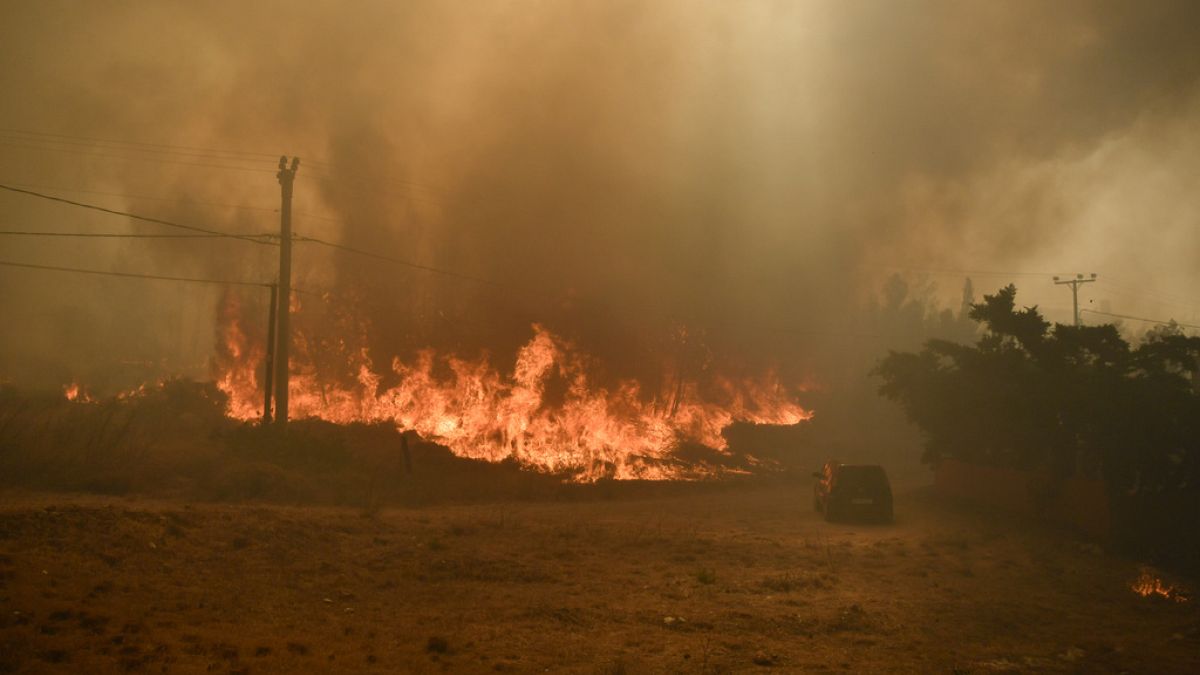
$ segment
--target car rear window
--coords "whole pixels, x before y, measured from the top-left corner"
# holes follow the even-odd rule
[[[864,485],[873,488],[885,488],[888,484],[885,472],[878,466],[843,466],[839,472],[838,481],[843,483]]]

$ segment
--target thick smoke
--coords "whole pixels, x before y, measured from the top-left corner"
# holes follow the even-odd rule
[[[935,296],[956,303],[962,276],[942,271],[971,270],[982,290],[1022,279],[978,271],[1082,271],[1156,290],[1195,283],[1200,47],[1200,11],[1195,3],[922,3],[608,1],[482,2],[31,3],[6,9],[0,61],[0,181],[71,189],[73,198],[229,231],[269,232],[277,228],[273,153],[300,155],[295,228],[305,234],[493,281],[489,286],[298,243],[295,283],[369,317],[371,356],[380,363],[423,346],[510,354],[536,320],[577,342],[615,375],[654,378],[668,361],[685,370],[718,359],[730,370],[778,365],[788,381],[831,380],[847,372],[830,364],[853,360],[859,375],[889,342],[863,316],[892,273],[935,275]],[[53,385],[75,377],[118,381],[161,371],[201,374],[209,354],[219,289],[2,270],[6,317],[0,373],[14,381]],[[238,242],[66,242],[5,239],[4,260],[271,281],[275,250]],[[7,229],[150,231],[112,217],[5,193],[0,199]],[[127,160],[128,149],[30,141],[11,129],[265,153],[254,162],[174,155],[179,164]],[[1038,278],[1021,297],[1059,313],[1063,292]],[[323,322],[330,312],[306,295],[300,321]],[[1168,308],[1130,304],[1129,309],[1161,317]],[[265,291],[250,290],[245,302],[265,305]]]

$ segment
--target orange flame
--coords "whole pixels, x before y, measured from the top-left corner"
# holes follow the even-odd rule
[[[1181,586],[1167,583],[1149,567],[1142,567],[1138,577],[1133,583],[1130,588],[1140,596],[1165,599],[1180,603],[1188,601],[1188,595],[1185,589]]]
[[[262,391],[256,368],[266,358],[262,339],[252,339],[243,328],[241,321],[241,308],[236,295],[228,294],[223,297],[219,310],[218,327],[217,362],[219,369],[216,380],[217,387],[230,396],[230,415],[238,419],[249,419],[262,415],[260,396],[256,402],[255,391]]]
[[[400,384],[388,388],[364,347],[351,352],[350,364],[356,375],[352,383],[332,384],[319,377],[303,333],[297,333],[290,370],[289,405],[291,418],[318,418],[337,423],[388,422],[449,447],[456,455],[495,462],[510,459],[530,468],[570,474],[575,480],[700,478],[722,471],[701,462],[685,464],[671,456],[682,442],[693,442],[727,453],[723,429],[735,421],[789,425],[809,419],[812,414],[793,400],[773,372],[750,382],[716,378],[708,394],[722,403],[703,400],[697,384],[676,382],[666,394],[647,399],[637,381],[625,380],[610,389],[596,385],[589,376],[588,360],[569,343],[535,323],[532,337],[518,352],[511,371],[501,375],[484,356],[473,360],[421,351],[409,364],[395,359],[390,367]],[[261,416],[261,387],[257,377],[264,350],[251,348],[234,310],[225,312],[216,384],[230,397],[230,416],[247,420]]]
[[[92,398],[81,385],[76,382],[71,383],[63,386],[63,394],[68,401],[85,403],[94,401]]]

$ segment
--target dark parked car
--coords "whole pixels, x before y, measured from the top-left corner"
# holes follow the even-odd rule
[[[846,464],[832,460],[826,463],[822,471],[812,474],[817,480],[814,486],[814,508],[819,512],[823,512],[827,521],[850,519],[871,519],[889,522],[893,519],[893,497],[886,473],[881,466],[865,464]]]

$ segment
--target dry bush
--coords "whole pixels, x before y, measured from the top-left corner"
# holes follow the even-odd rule
[[[412,472],[404,465],[401,434],[391,425],[337,425],[318,420],[291,421],[286,432],[226,418],[224,395],[212,385],[175,379],[131,396],[94,402],[71,402],[58,395],[30,396],[8,388],[0,389],[0,486],[41,490],[167,496],[220,501],[260,501],[349,505],[373,516],[386,504],[421,504],[445,501],[481,501],[503,499],[557,499],[564,493],[561,477],[529,472],[511,462],[492,464],[455,457],[447,448],[409,437]]]

